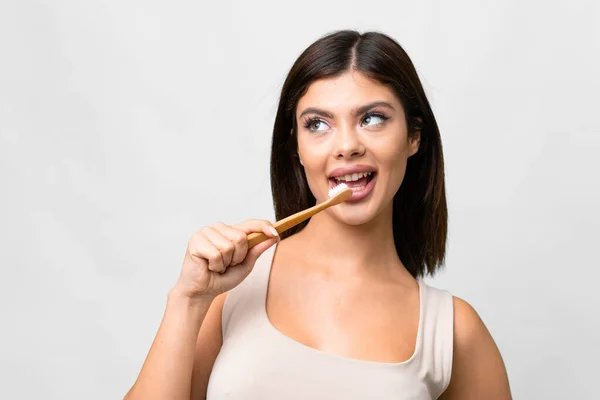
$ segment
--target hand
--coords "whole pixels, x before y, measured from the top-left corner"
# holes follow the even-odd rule
[[[175,287],[178,291],[190,298],[213,298],[237,286],[249,275],[256,261],[260,255],[279,240],[277,232],[270,222],[262,220],[249,220],[237,225],[229,226],[222,223],[217,223],[210,227],[205,227],[190,238],[184,260],[180,276]],[[263,232],[272,238],[257,245],[248,251],[248,244],[247,235],[254,232]]]

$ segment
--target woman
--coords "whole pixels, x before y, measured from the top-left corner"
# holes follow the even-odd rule
[[[505,400],[511,398],[507,376],[500,353],[482,321],[468,303],[420,281],[421,276],[435,273],[444,261],[447,225],[442,148],[437,124],[412,62],[397,42],[380,33],[343,31],[325,36],[306,49],[293,66],[283,86],[272,141],[271,182],[277,220],[327,199],[329,188],[343,181],[354,189],[350,200],[316,215],[307,222],[278,236],[270,222],[251,220],[232,227],[221,223],[205,228],[191,238],[178,282],[169,293],[165,316],[140,374],[126,399],[470,399]],[[246,234],[261,231],[273,237],[248,251]]]

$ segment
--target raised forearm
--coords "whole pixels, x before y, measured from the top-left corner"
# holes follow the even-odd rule
[[[195,345],[200,328],[212,301],[210,298],[193,301],[173,289],[169,294],[165,313],[157,334],[135,384],[126,396],[124,400],[190,400],[190,394]]]

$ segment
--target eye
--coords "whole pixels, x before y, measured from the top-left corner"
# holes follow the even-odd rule
[[[320,132],[328,129],[330,127],[325,122],[319,119],[315,118],[310,118],[312,119],[307,120],[305,124],[304,125],[305,128],[312,132]]]
[[[365,126],[375,126],[383,124],[385,121],[389,119],[389,117],[382,115],[384,114],[376,113],[370,113],[364,117],[361,124]]]

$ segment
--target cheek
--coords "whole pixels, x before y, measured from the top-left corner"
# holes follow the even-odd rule
[[[388,184],[394,186],[394,189],[398,189],[403,179],[406,169],[408,157],[408,145],[401,145],[397,144],[390,145],[381,151],[380,156],[380,162],[385,165],[385,167],[389,180]]]
[[[328,189],[323,183],[327,164],[326,166],[327,157],[322,154],[317,146],[306,145],[299,142],[298,145],[298,154],[301,160],[309,189],[318,202],[322,201],[326,198]]]
[[[298,154],[301,160],[307,175],[317,172],[321,173],[326,164],[328,152],[326,148],[323,144],[315,143],[306,143],[306,141],[299,139],[298,144]]]

